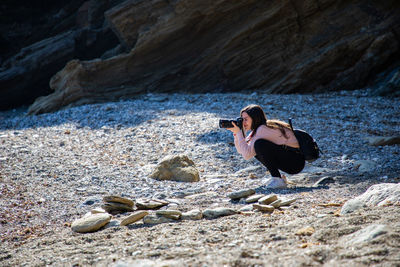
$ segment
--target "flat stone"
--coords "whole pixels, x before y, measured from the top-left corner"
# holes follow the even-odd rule
[[[124,226],[134,223],[138,221],[144,217],[145,216],[149,214],[147,211],[137,211],[132,214],[126,217],[121,221],[121,225]]]
[[[161,216],[163,216],[171,219],[178,220],[182,216],[182,212],[178,210],[158,210],[157,212],[156,210],[156,215]]]
[[[92,215],[93,214],[102,213],[106,213],[107,211],[100,207],[98,207],[91,210]]]
[[[143,222],[146,224],[155,224],[166,223],[173,222],[176,220],[168,218],[163,216],[159,216],[155,214],[150,214],[143,217]]]
[[[148,209],[156,209],[160,208],[169,204],[169,202],[156,199],[138,199],[136,202],[136,207],[139,209],[145,210]]]
[[[242,190],[241,190],[229,193],[227,196],[232,199],[234,200],[244,198],[249,196],[255,194],[255,190],[253,189],[244,189]]]
[[[194,209],[187,212],[182,213],[181,219],[184,220],[199,220],[203,218],[203,213],[198,209]]]
[[[275,194],[272,194],[265,196],[259,199],[258,202],[260,204],[264,205],[268,205],[277,200],[278,198]]]
[[[282,200],[278,199],[273,202],[269,204],[275,208],[279,208],[281,206]]]
[[[110,213],[115,212],[126,212],[133,211],[133,209],[132,207],[125,204],[114,202],[106,202],[108,203],[104,203],[101,207],[105,210]]]
[[[237,211],[231,208],[217,207],[218,208],[208,209],[204,210],[203,213],[204,217],[211,218],[215,218],[223,216],[227,216],[237,214]]]
[[[82,233],[93,232],[98,230],[110,222],[112,216],[110,214],[104,213],[97,213],[99,214],[94,214],[75,220],[71,225],[71,229],[75,232]]]
[[[125,204],[130,207],[133,207],[134,203],[135,202],[131,200],[123,197],[111,195],[109,196],[107,196],[103,197],[103,201],[106,202],[111,202]]]
[[[254,204],[253,203],[253,208],[262,212],[266,212],[271,213],[276,209],[274,207],[270,205]]]
[[[295,202],[297,199],[298,198],[293,198],[295,199],[286,199],[288,200],[281,199],[281,202],[279,207],[288,206]]]
[[[251,203],[250,205],[246,205],[239,209],[239,212],[244,212],[253,211],[253,206]]]
[[[260,199],[266,195],[263,194],[255,194],[257,195],[252,195],[246,198],[245,202],[248,203],[252,203],[256,202]]]

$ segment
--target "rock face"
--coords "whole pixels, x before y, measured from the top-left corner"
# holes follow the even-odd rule
[[[56,92],[37,101],[30,109],[30,114],[55,111],[64,106],[113,100],[145,92],[193,91],[197,92],[216,91],[258,90],[276,93],[308,92],[357,89],[373,82],[378,73],[394,74],[390,70],[400,69],[398,36],[400,32],[400,3],[395,1],[384,1],[376,2],[352,1],[340,2],[332,0],[318,1],[241,1],[181,0],[169,2],[158,0],[145,1],[129,0],[105,12],[106,19],[124,47],[131,52],[104,60],[72,61],[51,80],[51,87]]]
[[[62,1],[19,2],[7,1],[0,6],[1,21],[0,34],[0,110],[16,107],[23,104],[31,104],[37,97],[50,94],[49,80],[72,59],[88,60],[102,56],[104,52],[118,45],[118,40],[115,35],[104,21],[104,11],[122,1],[118,0],[108,1],[103,0],[99,1],[92,0],[88,1],[80,0]]]
[[[158,165],[154,171],[150,176],[155,179],[162,180],[169,180],[185,182],[195,182],[199,181],[199,173],[195,166],[193,161],[189,159],[186,155],[179,155],[177,156],[168,156],[161,161]]]

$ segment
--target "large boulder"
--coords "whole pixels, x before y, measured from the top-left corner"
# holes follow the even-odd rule
[[[357,89],[364,86],[388,66],[398,65],[399,43],[396,37],[400,32],[399,18],[400,2],[394,1],[367,2],[356,0],[343,2],[331,0],[319,1],[308,0],[302,1],[266,1],[244,0],[237,1],[187,0],[168,1],[156,0],[128,0],[107,11],[105,17],[122,44],[129,53],[103,60],[75,61],[56,75],[59,82],[52,82],[51,87],[55,92],[51,95],[41,99],[30,108],[30,114],[54,111],[65,106],[114,100],[124,97],[130,97],[143,92],[191,91],[195,92],[251,90],[259,90],[271,93],[286,93]]]
[[[156,168],[150,176],[152,178],[159,180],[169,180],[185,182],[195,182],[199,181],[199,172],[195,166],[194,162],[185,155],[178,155],[176,156],[172,155],[166,157],[158,164]]]
[[[400,183],[394,184],[396,183],[383,183],[381,184],[377,184],[370,187],[366,192],[359,196],[353,199],[347,201],[343,206],[341,210],[341,214],[345,214],[353,212],[358,209],[364,207],[370,207],[387,205],[398,204],[400,203]]]

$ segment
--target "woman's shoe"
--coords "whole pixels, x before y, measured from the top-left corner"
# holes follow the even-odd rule
[[[287,188],[287,185],[284,179],[277,177],[272,177],[268,180],[267,181],[266,188],[277,189],[282,189]]]

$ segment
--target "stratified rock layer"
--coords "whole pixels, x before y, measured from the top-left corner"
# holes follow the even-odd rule
[[[181,0],[169,2],[158,0],[144,1],[132,0],[123,2],[105,13],[106,19],[124,47],[131,52],[103,60],[72,61],[51,79],[50,86],[55,92],[49,96],[38,99],[30,108],[29,113],[34,114],[54,111],[66,106],[116,100],[147,92],[191,91],[196,92],[219,91],[256,90],[277,93],[310,92],[326,90],[344,90],[361,88],[371,82],[378,73],[398,68],[399,43],[397,37],[400,32],[400,4],[395,1],[384,1],[376,2],[352,1],[340,2],[331,0],[319,1],[259,1],[251,0],[241,1]]]

